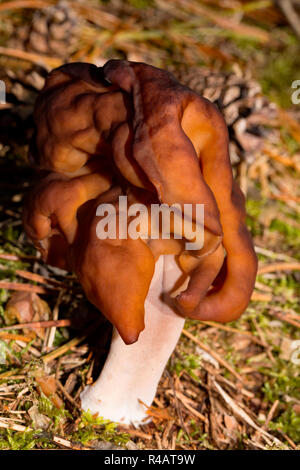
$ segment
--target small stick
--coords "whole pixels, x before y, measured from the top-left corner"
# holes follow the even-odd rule
[[[285,321],[285,322],[290,324],[295,327],[300,328],[300,323],[293,319],[288,317],[287,315],[284,315],[278,312],[273,312],[269,311],[268,314],[272,316],[274,316],[280,320]]]
[[[26,328],[33,329],[46,328],[55,326],[56,327],[63,327],[70,326],[71,324],[71,320],[69,319],[61,319],[59,320],[55,320],[41,321],[31,322],[19,324],[12,325],[0,328],[0,331],[20,329]]]
[[[24,260],[29,261],[41,261],[41,258],[35,256],[19,255],[15,255],[7,253],[0,253],[0,259],[2,259],[12,261],[20,261]]]
[[[213,384],[218,393],[221,395],[225,402],[232,410],[237,416],[261,434],[265,439],[268,444],[270,444],[270,440],[282,446],[282,442],[257,425],[247,413],[228,395],[216,381],[212,379]]]
[[[188,402],[193,403],[193,401],[187,397],[182,393],[177,391],[176,394],[177,397],[190,412],[204,423],[208,423],[208,419],[204,415],[199,412],[188,403]],[[171,388],[168,392],[174,395],[173,389],[172,391]]]
[[[217,323],[210,321],[199,321],[202,323],[208,326],[215,327],[215,328],[234,333],[246,335],[254,342],[260,345],[262,345],[262,342],[251,333],[247,331],[241,330],[218,323]]]
[[[299,169],[296,162],[290,157],[286,157],[276,154],[268,149],[264,148],[263,151],[265,154],[284,165],[284,166],[293,167],[296,169]]]
[[[65,344],[51,352],[47,354],[42,357],[43,362],[47,363],[53,360],[62,355],[71,349],[71,348],[76,346],[86,339],[87,335],[79,337],[74,338]]]
[[[183,329],[182,333],[187,337],[197,344],[205,351],[211,355],[213,357],[224,367],[229,371],[242,383],[243,383],[243,379],[230,365],[208,346],[199,340],[193,335],[187,331],[188,330]]]
[[[8,377],[10,377],[10,375],[15,373],[19,371],[19,369],[12,369],[10,370],[5,372],[1,374],[0,375],[0,380],[4,379]]]
[[[165,370],[167,376],[168,376],[173,392],[175,403],[175,407],[179,417],[180,424],[182,428],[190,440],[191,440],[191,438],[187,429],[184,422],[181,410],[181,405],[180,407],[179,401],[177,397],[177,391],[175,387],[174,381],[171,375],[167,369]]]
[[[273,263],[268,265],[262,266],[258,268],[258,275],[272,272],[277,271],[296,270],[300,270],[300,263],[298,262],[292,263],[286,262],[288,263]]]
[[[35,282],[47,284],[52,284],[57,287],[66,287],[66,286],[63,282],[48,278],[37,274],[22,270],[16,270],[15,273],[19,275],[21,277]]]
[[[43,56],[41,55],[11,48],[7,48],[0,45],[0,55],[3,55],[19,59],[38,64],[41,64],[50,68],[55,68],[63,64],[60,58],[54,57]]]
[[[251,297],[251,301],[269,302],[272,300],[272,295],[270,294],[262,293],[254,291]]]
[[[59,379],[56,379],[57,386],[59,387],[62,392],[69,402],[73,404],[73,406],[79,409],[80,409],[80,407],[76,401],[73,398],[65,389],[61,382],[60,383]]]
[[[294,450],[297,450],[297,446],[296,445],[292,440],[287,434],[280,430],[278,430]]]
[[[0,4],[0,11],[3,11],[15,9],[37,9],[41,8],[41,9],[49,6],[53,4],[53,2],[51,2],[44,0],[19,0],[15,1],[10,1]]]
[[[264,255],[264,256],[280,260],[287,261],[297,262],[297,260],[291,256],[280,253],[275,252],[265,248],[255,245],[255,249],[256,253]]]
[[[13,282],[0,281],[0,288],[1,288],[9,290],[21,291],[30,292],[41,294],[46,294],[52,292],[54,291],[49,288],[46,288],[29,284],[25,284],[21,283]]]
[[[46,335],[46,349],[48,349],[48,350],[52,348],[55,337],[56,327],[56,325],[53,325],[50,329],[48,335]],[[60,290],[56,303],[53,310],[53,321],[58,321],[59,307],[60,304],[62,299],[65,292],[64,290]]]
[[[272,420],[276,410],[279,404],[279,400],[276,400],[273,404],[270,410],[269,411],[268,415],[265,422],[262,427],[263,429],[267,430],[270,422]]]
[[[0,339],[15,340],[24,341],[22,342],[28,343],[32,341],[32,338],[26,337],[26,336],[9,333],[4,332],[0,332]]]
[[[139,437],[143,439],[150,440],[152,440],[152,436],[136,429],[130,429],[123,425],[124,426],[119,426],[119,429],[133,436],[134,437]]]

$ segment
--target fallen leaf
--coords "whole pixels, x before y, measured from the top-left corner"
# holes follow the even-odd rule
[[[36,293],[28,292],[20,292],[22,291],[13,293],[7,304],[4,314],[5,321],[8,326],[17,322],[22,323],[26,323],[34,321],[45,321],[49,319],[50,313],[50,308],[46,302],[39,297]],[[24,332],[32,337],[36,334],[43,339],[45,334],[45,330],[41,328],[35,330],[35,331],[24,328]]]
[[[47,398],[49,398],[56,408],[62,408],[63,406],[63,402],[60,397],[56,394],[57,388],[56,381],[54,376],[48,376],[44,374],[40,374],[42,375],[37,375],[36,374],[35,379],[39,387],[39,391],[43,393]]]

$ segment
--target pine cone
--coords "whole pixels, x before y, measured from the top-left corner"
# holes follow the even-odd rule
[[[66,2],[62,1],[56,5],[35,11],[30,25],[25,25],[19,28],[14,36],[9,42],[9,47],[51,56],[55,56],[67,59],[75,48],[77,41],[77,36],[79,25],[79,21],[74,11],[70,8]]]
[[[262,146],[264,138],[267,132],[263,124],[276,114],[276,105],[270,102],[262,95],[260,85],[254,80],[248,76],[239,74],[234,72],[228,73],[213,71],[207,68],[194,66],[195,67],[180,67],[176,68],[172,67],[170,70],[176,77],[179,81],[216,104],[224,116],[229,130],[230,142],[230,151],[231,159],[233,164],[237,163],[242,159],[252,160],[255,151]]]
[[[43,88],[48,71],[44,68],[40,66],[33,66],[27,70],[23,70],[18,68],[14,70],[10,69],[0,68],[0,79],[4,81],[6,86],[6,102],[11,107],[0,110],[0,144],[9,145],[13,143],[19,145],[23,145],[27,143],[33,132],[33,110],[35,101],[39,91]]]

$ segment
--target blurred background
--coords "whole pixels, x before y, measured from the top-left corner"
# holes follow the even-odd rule
[[[300,257],[300,184],[300,2],[288,0],[91,0],[87,1],[14,0],[0,2],[0,337],[0,449],[91,448],[110,448],[117,446],[134,449],[300,449],[300,382],[299,373],[300,309],[299,305]],[[27,161],[28,145],[34,130],[32,114],[35,100],[49,71],[66,62],[90,62],[100,66],[112,58],[144,62],[169,70],[183,83],[215,103],[224,115],[230,135],[230,155],[234,173],[247,199],[247,224],[253,236],[259,260],[259,272],[251,304],[241,319],[228,325],[187,321],[183,335],[162,378],[154,405],[148,410],[154,421],[140,430],[122,428],[80,412],[79,395],[85,384],[91,383],[101,367],[109,344],[110,327],[103,318],[92,335],[91,327],[100,315],[86,300],[73,275],[44,265],[23,232],[21,216],[23,198],[37,177]]]

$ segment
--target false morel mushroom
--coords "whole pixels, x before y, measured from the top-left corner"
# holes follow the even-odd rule
[[[161,374],[179,338],[185,318],[226,322],[238,318],[246,308],[253,290],[257,267],[257,262],[251,239],[245,224],[244,197],[233,179],[228,150],[228,132],[223,118],[214,105],[177,81],[170,73],[145,64],[112,59],[102,67],[80,63],[67,64],[51,72],[36,102],[35,111],[36,134],[30,149],[30,159],[37,168],[47,174],[28,195],[24,210],[24,224],[26,232],[48,263],[75,272],[88,298],[115,326],[109,354],[99,379],[82,393],[81,402],[84,409],[118,422],[140,424],[147,416],[147,407],[152,403]],[[131,214],[122,233],[120,222],[128,215],[118,202],[126,195],[129,205],[143,205],[147,208],[160,205],[176,206],[180,213],[189,205],[191,226],[204,232],[204,243],[188,251],[184,238],[177,237],[178,223],[173,222],[170,237],[152,237],[150,227],[156,225],[152,216],[146,215],[148,224],[139,237],[131,238],[129,223],[135,216]],[[117,228],[113,237],[98,237],[99,221],[104,221],[104,214],[98,212],[99,206],[109,204],[113,208]],[[197,205],[204,205],[204,222],[197,224]]]

